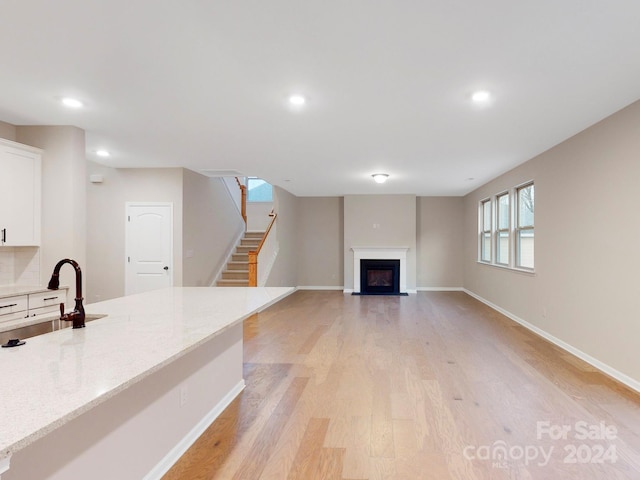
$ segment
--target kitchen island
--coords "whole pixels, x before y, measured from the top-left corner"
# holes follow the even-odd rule
[[[0,474],[3,480],[49,478],[158,479],[244,387],[242,375],[242,320],[291,293],[293,288],[214,288],[186,287],[164,289],[87,305],[86,314],[104,314],[108,316],[88,323],[84,329],[65,329],[28,339],[25,345],[0,350],[0,369],[3,387],[0,391]]]

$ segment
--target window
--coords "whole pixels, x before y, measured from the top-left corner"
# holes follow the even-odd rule
[[[479,261],[504,267],[528,270],[534,270],[534,228],[535,194],[533,182],[529,182],[481,201],[479,205]]]
[[[480,260],[486,262],[491,262],[491,239],[492,235],[491,214],[491,200],[489,199],[481,202],[480,219],[481,228],[480,235]]]
[[[517,217],[516,240],[516,267],[534,269],[534,219],[535,193],[533,183],[517,188]]]
[[[247,177],[247,202],[272,202],[273,198],[272,185],[261,179],[256,177]]]
[[[510,223],[509,192],[497,196],[497,218],[496,241],[496,263],[504,265],[509,265]]]

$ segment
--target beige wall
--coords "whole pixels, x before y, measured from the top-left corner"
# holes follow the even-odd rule
[[[70,258],[77,261],[85,274],[87,263],[86,241],[87,237],[87,210],[85,134],[83,130],[70,126],[17,126],[16,131],[16,141],[43,149],[42,160],[42,213],[41,280],[45,285],[56,263],[63,258]],[[75,286],[75,275],[72,268],[66,267],[61,270],[61,284]],[[86,285],[86,273],[83,279]]]
[[[344,203],[342,197],[303,197],[298,199],[298,244],[297,266],[298,267],[298,286],[333,287],[343,288],[344,262],[343,250],[344,230]]]
[[[418,197],[417,202],[417,243],[416,247],[417,267],[417,285],[419,289],[462,288],[463,282],[464,263],[462,253],[463,248],[464,204],[462,197]]]
[[[266,286],[298,286],[297,269],[297,263],[299,259],[297,251],[298,236],[297,232],[298,228],[298,198],[288,192],[280,187],[273,186],[274,198],[274,210],[278,214],[277,221],[277,228],[276,232],[279,251],[266,283]]]
[[[265,231],[271,220],[269,214],[274,207],[273,202],[248,202],[246,206],[247,222],[247,230],[252,231]]]
[[[222,178],[210,178],[186,169],[183,176],[183,249],[184,253],[183,266],[183,286],[211,286],[217,274],[223,267],[227,256],[235,246],[235,242],[244,231],[245,224]]]
[[[640,336],[640,324],[638,320],[640,289],[636,268],[640,263],[637,185],[640,173],[640,101],[630,106],[491,182],[465,197],[465,248],[465,288],[626,375],[640,382],[637,341]],[[534,180],[536,188],[536,211],[535,276],[477,264],[477,208],[480,199],[528,180]]]
[[[182,255],[183,195],[183,168],[135,169],[114,169],[88,161],[88,174],[102,174],[104,179],[103,183],[91,184],[86,180],[88,194],[87,201],[89,214],[88,219],[87,252],[88,261],[87,290],[86,297],[88,303],[124,296],[125,290],[125,203],[138,201],[161,202],[173,202],[173,215],[174,229],[173,246],[174,286],[181,286],[183,269]]]
[[[346,195],[344,199],[344,286],[348,289],[353,289],[353,254],[352,247],[409,247],[407,254],[407,288],[411,290],[416,288],[416,195]]]
[[[2,121],[0,121],[0,138],[7,139],[7,140],[16,141],[16,126]]]

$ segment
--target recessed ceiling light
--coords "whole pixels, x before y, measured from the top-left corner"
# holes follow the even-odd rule
[[[288,98],[289,102],[292,106],[300,107],[304,105],[305,105],[306,101],[305,97],[301,95],[295,94],[296,95],[292,95]]]
[[[377,174],[373,174],[372,176],[375,182],[380,183],[385,183],[389,176],[388,174],[380,173],[375,173]]]
[[[73,108],[80,108],[84,106],[83,102],[77,99],[69,97],[63,97],[61,101],[66,107]]]
[[[491,98],[491,96],[490,92],[483,90],[479,91],[477,91],[472,94],[471,98],[473,102],[480,104],[488,102]]]
[[[96,151],[96,155],[100,157],[108,157],[110,156],[110,152],[106,150],[102,149]]]

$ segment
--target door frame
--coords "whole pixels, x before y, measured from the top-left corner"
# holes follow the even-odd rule
[[[125,213],[124,217],[125,229],[125,244],[124,261],[125,287],[124,295],[130,295],[131,286],[129,276],[130,257],[128,253],[130,237],[129,226],[129,218],[130,207],[141,207],[148,206],[150,207],[165,206],[169,207],[170,237],[169,242],[169,252],[170,256],[168,264],[170,271],[169,280],[170,278],[170,287],[173,287],[174,283],[174,243],[173,239],[174,235],[174,229],[173,202],[125,202]]]

